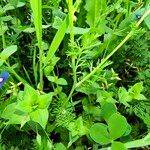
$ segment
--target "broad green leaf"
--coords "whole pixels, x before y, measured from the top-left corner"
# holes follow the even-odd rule
[[[5,17],[1,17],[2,21],[7,21],[5,22],[9,21],[13,19],[11,16],[3,16]]]
[[[144,83],[141,82],[137,83],[129,89],[129,93],[132,97],[133,99],[142,100],[146,100],[146,97],[143,95],[141,93],[143,89],[143,84]]]
[[[87,11],[87,19],[86,21],[91,28],[97,28],[99,33],[102,34],[106,31],[106,22],[105,17],[107,16],[103,14],[105,13],[107,6],[107,1],[105,0],[86,0],[86,3],[85,8]]]
[[[67,148],[61,143],[57,143],[56,145],[55,143],[55,147],[54,150],[67,150]]]
[[[97,92],[97,102],[99,102],[101,106],[105,104],[106,102],[110,103],[114,103],[117,101],[113,98],[113,94],[104,90],[100,90],[98,91]]]
[[[8,124],[21,124],[23,126],[28,120],[29,122],[29,120],[28,116],[24,115],[25,114],[20,115],[16,113],[16,103],[12,103],[12,104],[7,105],[3,112],[2,113],[1,117],[7,120],[8,120]]]
[[[37,102],[39,103],[39,107],[37,108],[43,109],[48,108],[49,105],[52,100],[53,93],[48,93],[50,94],[46,94],[38,96]]]
[[[59,80],[58,78],[56,83],[59,85],[67,85],[67,81],[63,78],[59,78]]]
[[[115,105],[115,104],[107,102],[105,102],[103,106],[102,104],[101,111],[102,116],[107,122],[109,118],[112,114],[117,113],[117,109]]]
[[[35,89],[34,89],[30,86],[26,84],[24,90],[24,94],[23,99],[24,100],[20,101],[20,106],[29,107],[31,110],[30,106],[31,108],[33,104],[34,105],[37,101],[37,99],[39,95]]]
[[[45,129],[48,119],[48,110],[46,109],[38,109],[36,110],[31,113],[30,112],[30,117],[32,121],[39,123],[43,128],[44,129]]]
[[[12,45],[10,46],[5,48],[0,54],[0,58],[4,61],[10,57],[11,55],[17,51],[17,45]]]
[[[10,118],[15,111],[15,109],[16,103],[12,103],[12,104],[7,105],[3,112],[2,113],[1,117],[5,119],[10,119]]]
[[[107,129],[108,129],[106,125],[101,123],[96,123],[91,127],[90,131],[90,135],[93,140],[98,143],[102,145],[107,144],[111,142],[110,136]]]
[[[110,135],[113,141],[114,140],[115,140],[122,136],[124,136],[122,135],[126,132],[128,124],[125,117],[117,113],[114,114],[110,116],[110,119],[109,117],[107,124],[108,122],[108,127]]]
[[[127,103],[129,102],[133,99],[132,98],[124,87],[120,87],[118,93],[119,101],[125,105],[125,106],[129,107],[130,105]]]
[[[22,7],[26,4],[24,2],[18,2],[16,7]]]
[[[111,150],[127,150],[127,149],[123,143],[114,141],[111,146]]]
[[[51,76],[47,76],[47,79],[52,82],[55,82],[55,77]]]
[[[6,12],[6,11],[15,9],[16,8],[9,3],[3,7],[4,12]]]

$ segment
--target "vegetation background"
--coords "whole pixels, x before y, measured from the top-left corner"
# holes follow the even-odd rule
[[[150,40],[150,0],[47,0],[1,0],[0,3],[0,99],[0,150],[85,150],[108,150],[147,149],[150,144]]]

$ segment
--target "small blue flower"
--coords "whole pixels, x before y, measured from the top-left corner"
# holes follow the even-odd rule
[[[136,19],[140,19],[142,15],[140,14],[135,13],[135,15]]]
[[[5,82],[8,78],[9,77],[9,73],[6,71],[4,71],[3,74],[0,75],[0,89],[2,87]]]

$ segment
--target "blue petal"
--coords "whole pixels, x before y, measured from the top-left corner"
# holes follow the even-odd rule
[[[3,73],[0,77],[1,78],[3,78],[3,81],[0,82],[0,89],[2,87],[4,83],[9,77],[9,73],[7,71],[3,72]]]

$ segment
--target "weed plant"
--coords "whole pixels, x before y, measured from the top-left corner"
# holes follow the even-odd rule
[[[0,3],[0,100],[0,150],[104,150],[125,150],[133,148],[136,149],[146,149],[150,143],[150,52],[150,0],[144,0],[79,0],[1,0]]]

